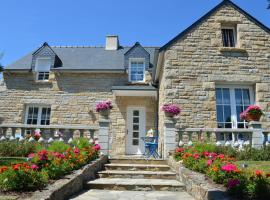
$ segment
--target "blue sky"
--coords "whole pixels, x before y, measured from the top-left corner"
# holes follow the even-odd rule
[[[39,47],[42,43],[46,41],[51,45],[85,45],[102,46],[105,42],[105,36],[108,34],[115,34],[119,35],[121,45],[131,45],[138,41],[147,46],[161,46],[167,42],[184,29],[190,25],[222,0],[135,0],[131,1],[125,0],[50,0],[43,1],[39,0],[2,0],[0,5],[1,7],[0,17],[1,21],[0,25],[1,29],[0,40],[0,52],[4,52],[4,56],[0,61],[3,65],[7,65],[31,51]],[[270,10],[266,10],[267,4],[267,0],[232,0],[238,5],[269,27],[270,27]]]

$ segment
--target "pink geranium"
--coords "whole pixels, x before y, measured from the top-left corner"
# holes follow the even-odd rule
[[[263,115],[263,112],[260,106],[254,105],[250,105],[247,109],[240,114],[240,119],[243,120],[247,120],[247,116],[248,114],[251,115]]]
[[[184,148],[182,147],[178,148],[174,151],[177,153],[183,152],[184,150]]]
[[[96,104],[96,111],[99,112],[105,110],[109,110],[113,108],[112,103],[111,101],[103,101]]]
[[[46,150],[42,150],[38,152],[39,160],[48,160],[48,152]]]
[[[194,159],[199,159],[200,157],[201,156],[197,153],[193,154],[193,156]]]
[[[92,148],[96,151],[99,151],[101,148],[102,147],[98,144],[97,144]]]
[[[63,159],[65,158],[65,155],[58,152],[53,152],[52,154],[53,156],[58,158]]]
[[[230,172],[238,170],[237,169],[236,165],[232,164],[227,164],[229,165],[225,165],[221,167],[221,170],[223,171]]]
[[[214,162],[212,160],[207,160],[207,166],[209,166]]]
[[[81,151],[77,148],[75,148],[74,151],[75,154],[79,154],[80,152]]]
[[[33,164],[32,166],[31,164],[31,169],[36,170],[38,170],[39,167],[37,165]]]
[[[212,159],[215,159],[217,155],[217,153],[213,152],[209,153],[209,156],[208,157]]]
[[[164,104],[161,108],[164,112],[172,114],[174,116],[176,116],[180,114],[181,113],[181,109],[178,105],[174,104]]]

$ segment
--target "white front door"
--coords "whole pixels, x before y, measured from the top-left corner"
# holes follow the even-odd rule
[[[139,155],[144,153],[144,146],[143,142],[140,138],[145,136],[146,126],[145,108],[143,107],[128,107],[127,110],[127,118],[126,147],[126,154],[131,155]]]

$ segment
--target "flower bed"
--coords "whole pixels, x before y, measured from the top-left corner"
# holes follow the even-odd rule
[[[67,147],[64,151],[50,151],[50,147],[48,150],[44,149],[41,150],[36,153],[29,154],[28,158],[28,162],[24,162],[13,164],[9,166],[0,166],[0,191],[31,191],[45,187],[50,179],[56,180],[76,169],[78,169],[95,159],[98,158],[100,146],[98,145],[84,145],[79,145],[80,141],[78,139],[78,147],[65,146]],[[57,141],[57,145],[51,145],[56,146],[65,145],[65,144]],[[56,147],[51,149],[57,149]]]
[[[188,147],[184,148],[180,148],[176,149],[174,157],[177,161],[182,160],[184,166],[189,169],[206,174],[210,179],[219,184],[223,184],[227,189],[229,193],[238,197],[246,199],[265,199],[269,198],[270,194],[270,174],[268,174],[258,170],[254,171],[251,171],[237,167],[236,163],[236,159],[223,154],[219,154],[215,152],[210,152],[201,148]]]

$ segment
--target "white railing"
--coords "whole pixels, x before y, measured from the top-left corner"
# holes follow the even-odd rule
[[[192,146],[194,140],[199,141],[212,142],[216,143],[217,146],[232,146],[236,148],[245,146],[246,145],[252,145],[252,141],[254,131],[258,131],[258,129],[243,129],[211,128],[188,128],[184,129],[179,129],[178,132],[178,146],[182,146],[186,145],[188,146]],[[263,140],[263,145],[269,145],[268,138],[268,134],[270,133],[270,129],[268,130],[261,130],[263,135],[261,139]]]
[[[80,137],[85,137],[89,138],[89,140],[93,141],[97,139],[97,135],[99,128],[98,126],[91,126],[77,125],[79,126],[71,125],[38,125],[18,124],[0,124],[0,141],[15,140],[24,141],[22,140],[34,141],[34,134],[37,130],[41,135],[38,141],[44,143],[50,143],[56,140],[65,142],[70,143],[72,142],[73,138]]]

